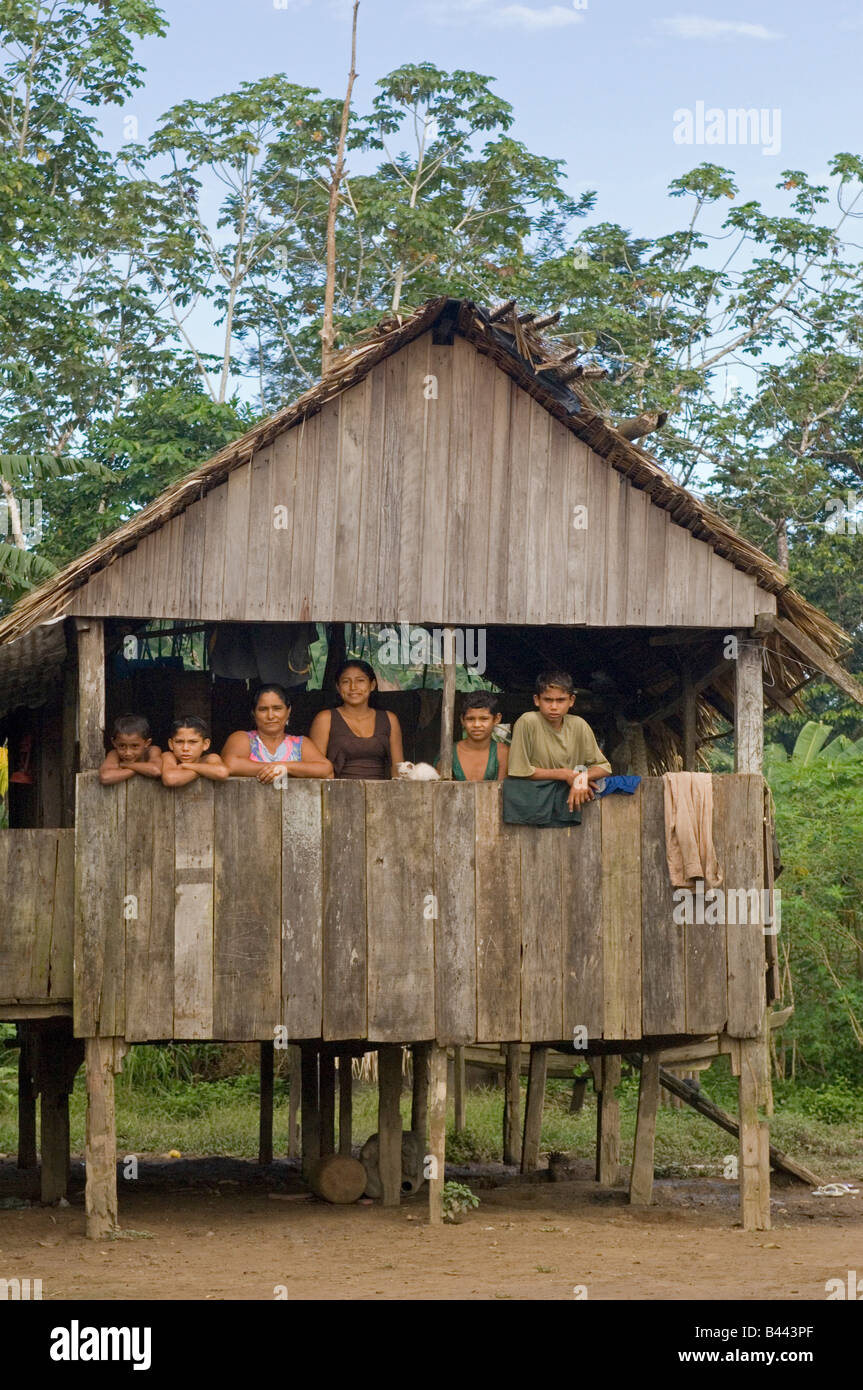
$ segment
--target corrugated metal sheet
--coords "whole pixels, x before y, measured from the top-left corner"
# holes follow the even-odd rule
[[[0,646],[0,717],[19,705],[37,706],[43,703],[55,683],[61,666],[67,654],[63,619],[59,618],[34,628],[17,639]]]

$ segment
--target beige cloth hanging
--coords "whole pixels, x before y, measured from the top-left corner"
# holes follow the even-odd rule
[[[714,887],[722,882],[722,871],[716,857],[712,833],[712,777],[709,773],[675,772],[663,774],[666,847],[668,867],[672,886],[694,888],[696,880],[703,880],[706,887]]]

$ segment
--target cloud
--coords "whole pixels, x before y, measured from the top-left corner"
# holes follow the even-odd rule
[[[586,15],[573,4],[568,7],[561,4],[548,5],[537,8],[525,4],[509,3],[500,4],[498,0],[436,0],[425,7],[432,21],[450,25],[464,25],[473,21],[487,27],[504,28],[516,28],[536,32],[567,27],[582,22]]]
[[[777,33],[767,29],[764,25],[741,21],[719,20],[704,16],[694,15],[682,15],[657,21],[660,28],[667,34],[684,39],[703,39],[708,40],[738,37],[762,40],[770,40],[782,37]]]

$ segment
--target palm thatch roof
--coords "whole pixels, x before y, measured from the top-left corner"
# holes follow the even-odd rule
[[[810,647],[809,669],[825,671],[835,680],[834,668],[851,643],[845,632],[789,585],[786,575],[773,560],[739,534],[713,508],[676,481],[656,460],[617,430],[591,396],[587,382],[598,370],[578,363],[571,347],[542,334],[552,320],[520,313],[512,301],[489,313],[470,301],[441,297],[428,301],[413,312],[389,316],[370,329],[359,342],[338,354],[326,375],[291,404],[228,445],[20,601],[0,622],[0,645],[13,641],[38,625],[63,614],[74,592],[148,535],[224,481],[233,470],[249,462],[254,453],[356,384],[377,364],[431,328],[441,341],[457,333],[487,355],[563,424],[674,519],[776,597],[779,620],[801,634]],[[790,655],[795,671],[800,669],[801,649],[790,647],[786,635],[776,631],[767,638],[778,662]],[[802,682],[790,676],[782,683],[787,694]],[[863,688],[849,690],[863,704]],[[855,684],[842,670],[840,684]]]

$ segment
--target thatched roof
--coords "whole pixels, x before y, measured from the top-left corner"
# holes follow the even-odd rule
[[[548,321],[520,314],[512,302],[489,314],[470,301],[438,297],[411,313],[389,316],[367,333],[362,341],[338,354],[329,373],[292,403],[227,446],[19,602],[0,623],[0,645],[63,613],[72,595],[91,578],[214,487],[276,437],[320,410],[325,403],[358,383],[376,364],[431,328],[440,337],[457,332],[494,361],[561,422],[672,517],[776,597],[778,616],[798,629],[831,664],[851,645],[844,631],[788,585],[786,576],[774,561],[740,535],[714,510],[671,477],[656,460],[617,431],[585,388],[592,371],[577,365],[570,347],[545,338],[540,330]],[[783,653],[783,640],[775,638],[777,657]]]

